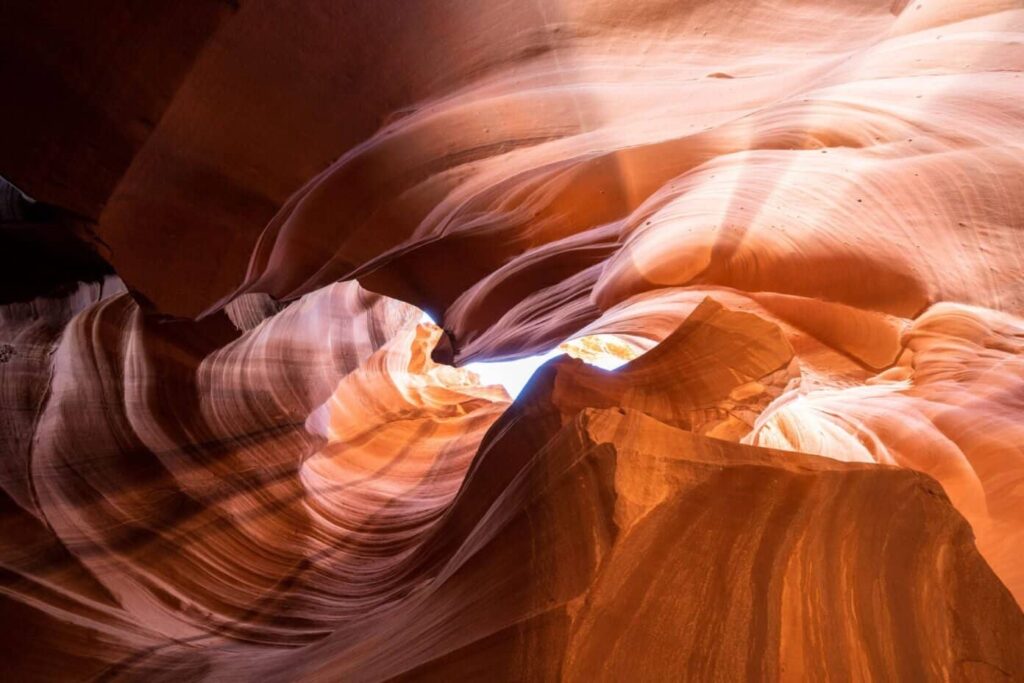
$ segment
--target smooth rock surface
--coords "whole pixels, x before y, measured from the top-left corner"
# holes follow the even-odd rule
[[[0,191],[0,655],[11,680],[954,680],[1024,680],[1024,77],[1024,7],[1019,0],[762,0],[756,2],[579,0],[381,3],[352,0],[96,3],[75,8],[47,1],[3,7]],[[567,352],[543,365],[515,400],[462,365],[551,352]],[[612,372],[587,364],[630,361]]]

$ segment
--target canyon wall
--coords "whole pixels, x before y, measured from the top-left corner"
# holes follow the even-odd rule
[[[48,1],[0,10],[12,37],[0,50],[11,97],[0,108],[3,125],[0,284],[0,611],[5,668],[15,680],[1015,680],[1024,678],[1024,53],[1024,8],[1018,0],[673,2],[600,0],[367,2],[209,2],[74,10]],[[465,364],[543,353],[561,344],[568,353],[545,363],[517,398],[484,383]],[[588,364],[612,357],[629,362],[612,372]]]

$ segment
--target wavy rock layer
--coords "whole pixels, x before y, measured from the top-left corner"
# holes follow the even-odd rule
[[[1024,617],[972,546],[968,527],[932,480],[917,474],[737,445],[677,430],[633,411],[586,409],[545,437],[539,450],[529,421],[489,442],[480,463],[513,450],[519,462],[502,479],[503,496],[481,509],[473,474],[430,540],[407,561],[406,582],[429,566],[432,581],[414,581],[404,595],[305,650],[261,659],[243,651],[218,653],[200,664],[192,653],[145,662],[145,675],[170,680],[166,671],[195,666],[211,676],[367,680],[444,680],[483,677],[494,671],[511,680],[576,680],[585,677],[608,680],[731,680],[823,677],[844,670],[859,678],[932,679],[1018,675],[1024,668],[1020,647]],[[971,605],[984,604],[991,612],[965,619]],[[460,550],[452,555],[438,553],[435,539]]]
[[[325,440],[304,427],[308,416],[328,399],[336,386],[418,313],[411,307],[366,293],[351,285],[339,285],[319,291],[243,335],[222,315],[197,324],[161,321],[146,317],[128,296],[89,286],[68,303],[42,301],[10,308],[5,330],[18,330],[10,362],[0,365],[4,386],[20,389],[10,415],[19,420],[5,434],[4,518],[5,618],[35,626],[9,633],[8,644],[17,655],[14,672],[33,678],[89,677],[110,663],[168,643],[240,638],[292,644],[310,638],[311,625],[298,618],[289,626],[275,626],[267,614],[284,617],[304,587],[301,578],[316,570],[316,558],[330,557],[329,542],[309,508],[330,489],[320,481],[307,485],[300,473],[304,458]]]
[[[64,304],[41,302],[13,310],[7,324],[24,329],[4,383],[50,389],[23,399],[31,423],[18,428],[7,447],[24,460],[5,474],[3,617],[23,625],[8,638],[15,673],[23,678],[345,680],[468,677],[493,672],[516,679],[622,678],[695,680],[827,675],[841,670],[862,678],[935,678],[1024,674],[1024,614],[976,549],[970,528],[932,479],[906,470],[757,448],[699,434],[752,438],[751,422],[791,372],[792,349],[778,325],[707,299],[661,344],[613,375],[567,358],[549,362],[511,408],[503,389],[479,386],[474,375],[429,360],[442,331],[415,322],[416,310],[342,284],[320,291],[242,332],[221,318],[184,326],[149,321],[113,282],[104,289],[88,287]],[[166,415],[168,404],[191,409]]]

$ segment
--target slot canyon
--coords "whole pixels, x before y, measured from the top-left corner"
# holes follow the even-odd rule
[[[1024,681],[1024,0],[35,0],[0,4],[3,145],[0,156],[0,679],[12,681]]]

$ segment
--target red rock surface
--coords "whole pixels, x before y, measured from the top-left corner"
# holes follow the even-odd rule
[[[8,86],[0,117],[10,141],[0,153],[0,174],[38,202],[34,205],[3,186],[0,235],[8,236],[0,311],[0,608],[4,669],[13,680],[1024,680],[1024,154],[1024,6],[1014,0],[694,2],[388,2],[273,2],[5,7],[0,69]],[[516,400],[460,365],[545,351],[561,344],[571,357],[548,361]],[[613,373],[585,364],[610,356],[631,361]]]

